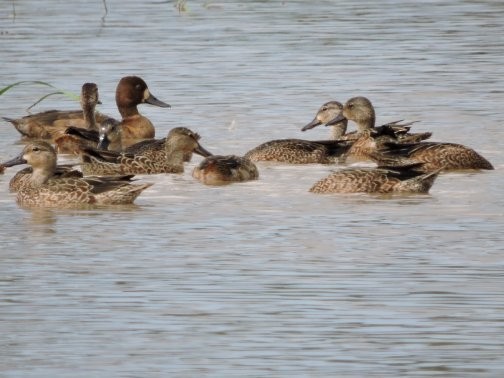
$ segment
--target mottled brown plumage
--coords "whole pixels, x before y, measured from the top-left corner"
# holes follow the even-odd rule
[[[422,163],[419,169],[424,172],[429,172],[443,168],[444,171],[465,170],[493,170],[494,168],[489,161],[472,149],[461,144],[437,142],[420,142],[422,143],[406,144],[386,143],[377,153],[373,155],[373,159],[380,164],[385,164],[391,166],[400,166],[418,163]]]
[[[82,160],[81,165],[82,169],[85,174],[111,175],[118,174],[144,174],[167,173],[180,173],[184,171],[183,165],[185,156],[189,153],[196,153],[206,157],[212,155],[202,147],[198,141],[200,139],[199,135],[184,127],[178,127],[171,130],[166,138],[155,140],[145,141],[138,145],[137,148],[132,148],[133,152],[122,152],[104,151],[88,148],[84,149],[81,155]]]
[[[346,102],[340,114],[336,117],[328,122],[327,125],[330,125],[341,122],[345,119],[350,120],[355,122],[357,126],[357,135],[351,139],[357,139],[361,134],[365,132],[377,133],[379,135],[385,135],[399,142],[415,142],[427,139],[431,137],[432,133],[428,132],[418,133],[410,133],[410,126],[413,122],[405,124],[400,124],[401,121],[392,122],[381,126],[376,127],[375,124],[376,117],[374,108],[370,100],[365,97],[359,96],[350,99]]]
[[[316,163],[325,164],[335,163],[339,161],[340,157],[353,145],[351,141],[326,140],[320,141],[312,141],[297,139],[283,139],[281,140],[275,140],[264,143],[256,147],[245,154],[245,157],[255,162],[260,161],[267,161],[294,164],[312,164]]]
[[[335,140],[313,141],[298,139],[279,139],[263,143],[249,151],[244,156],[254,162],[263,161],[268,161],[281,163],[298,164],[306,164],[317,163],[326,164],[338,162],[340,156],[348,149],[351,144],[350,142]],[[342,104],[336,101],[331,101],[324,104],[319,110],[315,118],[302,129],[306,130],[333,119],[341,110]],[[332,137],[336,139],[345,133],[346,129],[347,121],[343,120],[342,122],[332,126]]]
[[[95,106],[99,103],[97,86],[93,83],[86,83],[82,86],[80,99],[82,110],[60,111],[62,110],[50,110],[22,117],[18,119],[14,119],[3,117],[3,119],[11,123],[21,133],[24,138],[31,139],[53,139],[64,134],[66,128],[72,126],[82,128],[93,128],[96,122],[101,122],[106,116],[99,113],[94,114],[95,110]],[[93,111],[93,117],[90,116]]]
[[[228,155],[224,156],[220,155],[214,155],[204,159],[199,165],[194,168],[192,176],[206,185],[222,185],[234,182],[242,182],[256,179],[260,176],[256,166],[253,162],[246,158],[233,155]]]
[[[375,193],[379,194],[392,193],[428,193],[439,171],[423,174],[410,167],[406,167],[400,170],[393,170],[380,168],[368,169],[356,169],[350,168],[337,171],[320,180],[311,187],[310,192],[317,193]]]
[[[17,172],[11,179],[9,183],[9,192],[16,192],[25,184],[30,181],[33,170],[31,166],[23,169]],[[80,178],[84,176],[81,171],[73,169],[73,165],[57,165],[54,172],[54,178],[62,178],[69,177]]]
[[[20,164],[31,164],[32,172],[20,187],[17,193],[17,201],[20,205],[28,207],[71,207],[87,205],[104,205],[131,204],[141,192],[153,184],[130,184],[131,176],[115,177],[63,177],[55,174],[57,157],[54,149],[49,143],[42,141],[33,141],[25,146],[21,155],[3,164],[8,167]]]

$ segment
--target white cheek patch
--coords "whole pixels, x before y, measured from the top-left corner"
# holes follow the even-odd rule
[[[147,87],[144,91],[143,99],[144,101],[148,99],[150,97],[150,93],[148,88]]]

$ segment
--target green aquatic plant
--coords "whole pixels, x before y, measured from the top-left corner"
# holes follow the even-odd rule
[[[10,84],[0,89],[0,96],[11,89],[19,85],[24,84],[34,84],[46,86],[55,89],[55,91],[49,93],[44,95],[26,109],[28,111],[35,106],[47,98],[54,95],[62,95],[73,100],[79,101],[80,96],[74,93],[62,90],[47,82],[34,80],[34,81],[31,80],[27,81],[21,81]]]

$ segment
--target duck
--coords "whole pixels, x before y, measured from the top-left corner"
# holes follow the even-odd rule
[[[155,140],[142,142],[135,151],[135,153],[125,152],[106,151],[92,148],[84,148],[81,152],[81,168],[85,175],[109,175],[142,174],[173,173],[182,173],[184,170],[184,158],[189,153],[195,153],[205,157],[213,155],[202,147],[199,142],[200,136],[196,133],[185,127],[177,127],[170,130],[166,138]]]
[[[101,122],[106,116],[98,112],[95,115],[95,109],[96,105],[101,103],[98,97],[98,86],[94,83],[84,83],[81,89],[80,104],[81,102],[81,110],[70,110],[66,111],[58,110],[49,110],[29,115],[16,119],[5,117],[1,117],[6,121],[11,123],[19,132],[24,139],[54,139],[55,137],[63,135],[66,129],[71,126],[86,129],[90,127],[93,128],[96,122]]]
[[[12,193],[18,192],[20,188],[28,182],[29,182],[34,169],[30,166],[28,166],[15,173],[15,175],[10,179],[9,184],[9,191]],[[63,165],[56,165],[53,175],[54,178],[66,178],[64,177],[83,178],[83,173],[79,170],[74,169],[74,164],[67,164]]]
[[[365,97],[359,96],[350,99],[346,102],[340,115],[327,124],[340,122],[344,118],[354,121],[362,135],[347,152],[347,157],[360,158],[374,161],[378,163],[396,167],[418,163],[422,163],[420,170],[427,172],[436,171],[442,168],[443,171],[467,170],[490,170],[494,169],[489,161],[472,149],[461,144],[429,141],[425,141],[432,133],[408,134],[402,135],[398,138],[377,138],[374,134],[375,111],[370,100]]]
[[[122,118],[121,121],[123,145],[130,145],[144,139],[150,139],[155,137],[155,130],[151,121],[146,117],[140,114],[137,107],[140,104],[145,103],[164,108],[170,108],[170,105],[156,98],[150,91],[147,85],[143,79],[137,76],[126,76],[121,78],[116,88],[116,104]],[[71,111],[50,110],[16,119],[1,117],[6,121],[12,123],[17,130],[21,133],[24,138],[33,139],[53,139],[57,136],[62,135],[68,127],[72,126],[86,128],[82,110]],[[97,112],[95,115],[96,122],[99,124],[110,117]]]
[[[155,129],[152,123],[149,119],[138,112],[137,105],[145,103],[164,108],[170,108],[170,105],[156,98],[150,91],[144,80],[136,76],[125,76],[119,82],[116,91],[116,103],[122,118],[121,125],[121,133],[122,147],[125,148],[142,140],[155,138]]]
[[[370,107],[370,112],[372,119],[368,119],[367,126],[359,127],[357,131],[347,132],[347,125],[344,121],[345,119],[342,113],[344,109],[344,105],[337,101],[331,101],[324,104],[319,108],[314,119],[300,130],[306,131],[323,124],[331,128],[331,135],[330,139],[351,140],[357,140],[361,136],[362,132],[371,130],[375,136],[387,136],[399,140],[407,137],[409,141],[428,139],[433,133],[410,134],[410,126],[416,121],[405,123],[401,120],[395,121],[376,127],[374,124],[374,108],[369,100],[364,98]]]
[[[416,169],[419,164],[415,164],[408,166],[404,166],[398,169],[391,169],[384,166],[376,168],[348,168],[339,170],[320,180],[311,187],[309,191],[313,193],[323,194],[336,193],[367,193],[378,194],[405,193],[427,194],[432,186],[440,170],[424,173],[421,172]]]
[[[7,167],[23,164],[29,164],[33,170],[29,177],[18,190],[16,200],[21,207],[54,207],[61,208],[94,205],[117,205],[132,204],[137,197],[146,189],[150,187],[152,183],[135,184],[131,183],[132,176],[90,177],[58,177],[55,173],[57,165],[57,157],[56,150],[46,141],[32,141],[25,145],[20,155],[3,164]]]
[[[252,161],[247,158],[234,155],[214,155],[205,158],[193,169],[192,176],[193,177],[206,185],[223,185],[235,182],[241,182],[258,179],[259,175],[259,172],[256,165]]]
[[[446,172],[451,171],[482,170],[494,170],[493,166],[488,160],[473,149],[462,144],[445,142],[424,142],[405,144],[400,144],[391,142],[387,142],[378,149],[377,153],[372,154],[372,159],[379,164],[385,164],[394,167],[398,167],[422,162],[420,170],[424,172],[429,172],[441,169]]]
[[[332,124],[332,137],[337,139],[331,140],[325,140],[313,141],[301,139],[281,139],[265,142],[247,152],[244,157],[254,162],[267,161],[280,163],[297,164],[331,164],[339,161],[340,156],[344,154],[352,144],[352,142],[338,139],[346,132],[347,124],[347,120],[345,119],[340,122]],[[305,127],[311,128],[323,122],[327,122],[337,116],[341,111],[343,105],[336,101],[331,101],[324,104],[312,122]]]
[[[312,122],[303,127],[302,132],[324,123],[328,126],[338,125],[345,120],[351,120],[357,123],[357,130],[340,136],[339,138],[353,141],[352,145],[340,158],[340,162],[372,161],[370,154],[374,153],[382,144],[387,142],[406,143],[416,142],[431,138],[432,132],[410,133],[411,126],[415,121],[405,123],[401,120],[392,122],[379,126],[375,126],[375,110],[370,100],[362,96],[350,98],[342,107],[341,111],[332,119],[319,113],[323,113],[325,107],[321,107],[316,117]],[[315,122],[318,118],[319,122]]]
[[[95,108],[97,104],[101,104],[99,97],[98,88],[95,83],[84,83],[81,90],[80,102],[81,104],[85,127],[70,126],[63,132],[59,130],[55,131],[54,137],[57,153],[77,154],[81,145],[97,145],[88,135],[93,135],[98,133],[98,129],[95,117]]]

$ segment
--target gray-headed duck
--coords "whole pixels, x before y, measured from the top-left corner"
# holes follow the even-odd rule
[[[107,151],[89,148],[85,148],[81,154],[81,167],[83,172],[90,175],[145,174],[168,173],[182,173],[184,170],[184,160],[188,153],[196,153],[206,157],[212,155],[199,144],[200,135],[184,127],[178,127],[171,130],[166,138],[141,142],[135,150],[136,153]]]
[[[254,162],[263,161],[268,161],[281,163],[298,164],[310,164],[315,163],[328,164],[338,162],[341,155],[345,153],[351,145],[352,141],[334,140],[328,140],[312,141],[300,139],[279,139],[263,143],[247,152],[244,156]],[[305,130],[335,118],[341,112],[342,104],[336,101],[330,101],[322,106],[313,121],[304,127]],[[332,127],[332,138],[338,138],[346,133],[347,119],[335,124]]]
[[[50,144],[44,141],[34,141],[27,144],[20,155],[3,164],[8,167],[21,164],[29,164],[32,168],[32,172],[17,192],[17,201],[21,206],[32,207],[56,207],[61,208],[88,205],[108,205],[131,204],[140,193],[152,185],[148,183],[142,184],[134,184],[130,183],[131,176],[103,177],[59,177],[55,175],[57,159],[56,152]]]

